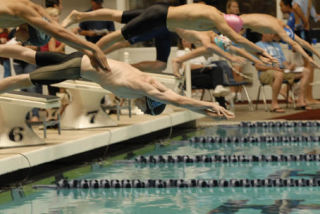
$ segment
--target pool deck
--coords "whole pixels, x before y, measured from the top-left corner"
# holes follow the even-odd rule
[[[79,130],[62,130],[62,134],[58,135],[57,130],[49,129],[45,141],[46,144],[35,146],[0,149],[0,175],[2,175],[22,169],[36,166],[53,161],[106,146],[114,144],[153,132],[199,119],[204,117],[202,115],[179,108],[171,107],[172,111],[165,112],[159,116],[147,116],[149,115],[138,116],[134,115],[130,119],[127,114],[121,116],[117,127],[112,127],[98,128]],[[43,137],[43,131],[37,127],[33,130],[41,137]],[[116,116],[111,116],[116,122]]]

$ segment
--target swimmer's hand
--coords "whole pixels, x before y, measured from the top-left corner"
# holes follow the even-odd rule
[[[101,71],[101,70],[105,72],[111,72],[111,70],[107,62],[106,56],[104,54],[100,49],[97,49],[95,52],[94,50],[92,54],[88,54],[89,57],[92,65],[96,70]]]
[[[318,64],[313,60],[312,61],[312,57],[310,61],[310,62],[313,67],[320,69],[320,65]]]
[[[265,51],[259,54],[259,59],[265,63],[266,64],[279,64],[279,61],[275,58],[270,55]]]
[[[221,106],[217,103],[211,103],[211,108],[209,108],[205,109],[205,113],[210,116],[215,118],[226,119],[230,119],[235,118],[235,116],[233,112],[227,110],[223,107]]]

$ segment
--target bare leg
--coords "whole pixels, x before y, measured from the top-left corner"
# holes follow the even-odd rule
[[[121,42],[122,42],[126,41],[122,34],[120,30],[116,31],[115,31],[103,37],[96,43],[98,47],[102,49],[102,50],[106,50],[107,49],[116,43]]]
[[[306,89],[309,82],[310,72],[310,70],[309,69],[305,68],[302,74],[302,77],[300,81],[300,91],[297,103],[298,108],[300,106],[306,106],[305,97],[306,93]]]
[[[104,8],[102,9],[96,10],[88,12],[80,12],[76,10],[74,10],[63,20],[62,25],[63,27],[67,27],[75,23],[77,23],[85,21],[93,21],[97,20],[108,21],[115,21],[120,23],[121,21],[123,11]]]
[[[30,78],[29,74],[21,74],[23,75],[12,76],[1,80],[0,83],[0,94],[3,93],[8,92],[13,90],[22,88],[26,88],[34,86],[31,81]]]
[[[313,67],[309,62],[307,67],[310,71],[310,73],[308,83],[306,86],[306,98],[305,96],[307,104],[319,104],[320,102],[317,100],[313,98],[312,90],[312,86],[309,84],[313,82],[314,78],[314,69]]]
[[[4,57],[18,59],[26,62],[32,64],[36,64],[35,59],[36,51],[32,50],[33,49],[28,48],[18,45],[0,45],[0,57]]]
[[[283,79],[283,74],[282,72],[276,71],[274,74],[274,80],[272,86],[272,105],[271,103],[272,109],[279,109],[280,107],[278,103],[278,97],[281,87]]]

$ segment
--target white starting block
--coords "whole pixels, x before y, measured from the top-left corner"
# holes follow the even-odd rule
[[[51,86],[67,89],[70,93],[71,97],[71,103],[67,106],[65,110],[61,116],[61,129],[78,129],[93,128],[104,127],[117,126],[117,123],[108,116],[102,109],[100,103],[102,99],[105,95],[111,94],[111,92],[104,89],[99,85],[95,83],[86,81],[72,80],[68,80]]]
[[[28,112],[32,110],[32,108],[41,108],[43,109],[56,108],[60,107],[60,101],[59,97],[53,96],[47,96],[39,94],[25,92],[15,91],[14,92],[1,94],[0,97],[0,148],[13,147],[27,146],[43,144],[46,143],[39,136],[35,134],[31,127],[27,125],[26,120],[26,116]]]

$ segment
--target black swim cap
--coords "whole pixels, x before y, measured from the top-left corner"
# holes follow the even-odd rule
[[[28,24],[29,40],[27,42],[32,45],[37,46],[42,46],[46,45],[49,41],[51,37],[46,34],[43,32],[36,29],[29,25]]]
[[[160,102],[150,99],[152,98],[146,97],[146,111],[143,113],[153,115],[158,115],[162,113],[165,109],[166,108],[166,104],[164,104]]]

